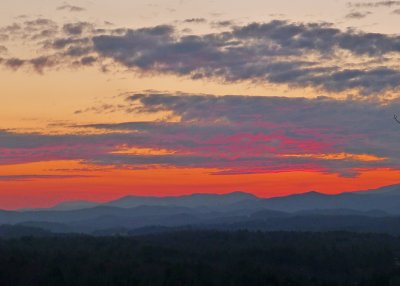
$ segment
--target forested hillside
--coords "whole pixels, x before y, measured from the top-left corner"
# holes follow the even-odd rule
[[[176,286],[203,285],[224,285],[241,286],[245,285],[302,286],[337,286],[341,285],[378,286],[391,286],[400,285],[400,239],[384,235],[341,233],[306,233],[278,232],[274,233],[248,232],[183,231],[135,237],[93,237],[89,236],[27,237],[18,239],[0,240],[0,286],[65,285],[146,285],[150,286],[167,285]]]

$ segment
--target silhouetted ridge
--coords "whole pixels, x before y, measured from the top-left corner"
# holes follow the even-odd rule
[[[70,201],[62,202],[56,205],[51,209],[56,210],[71,210],[78,209],[89,208],[94,207],[98,205],[98,203],[87,201],[81,200],[83,201]]]
[[[196,228],[271,230],[293,230],[314,231],[335,230],[381,232],[400,234],[400,200],[399,191],[400,185],[393,185],[374,190],[333,195],[313,191],[305,193],[266,199],[257,197],[251,194],[240,192],[236,192],[225,194],[196,194],[167,197],[127,196],[111,202],[100,204],[83,201],[62,203],[54,208],[44,210],[18,211],[0,211],[0,224],[20,224],[42,228],[54,232],[70,232],[97,233],[107,230],[122,230],[126,233],[136,229],[152,227],[157,228],[175,228],[190,226]]]
[[[192,207],[215,207],[221,205],[227,205],[236,203],[241,201],[248,200],[258,200],[258,198],[254,195],[242,192],[232,192],[234,193],[222,194],[193,194],[181,196],[160,197],[140,196],[127,196],[111,202],[104,204],[107,205],[125,208],[133,207],[141,205],[181,206]]]

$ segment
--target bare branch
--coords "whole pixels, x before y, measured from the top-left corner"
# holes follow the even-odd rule
[[[394,116],[394,120],[398,123],[400,124],[400,121],[397,115],[395,113]]]

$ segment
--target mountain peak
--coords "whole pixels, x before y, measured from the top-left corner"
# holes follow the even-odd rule
[[[309,192],[295,194],[287,196],[284,197],[290,197],[288,198],[293,197],[325,197],[329,195],[316,191],[307,191]]]
[[[236,191],[234,192],[228,193],[223,196],[227,196],[232,197],[245,198],[243,199],[250,198],[257,198],[257,196],[253,194],[240,191]]]
[[[326,194],[316,191],[310,191],[305,193],[304,194],[304,195],[319,196],[325,196]]]

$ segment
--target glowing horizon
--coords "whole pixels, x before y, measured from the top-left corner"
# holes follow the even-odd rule
[[[393,119],[393,114],[400,113],[400,67],[400,36],[394,27],[399,25],[400,1],[351,2],[342,0],[326,3],[307,0],[298,1],[253,0],[242,3],[220,0],[200,4],[192,0],[153,1],[146,3],[125,0],[88,2],[79,0],[70,3],[46,0],[39,4],[22,0],[4,0],[0,12],[0,209],[48,207],[64,200],[106,201],[126,195],[151,195],[160,196],[241,191],[264,197],[285,195],[313,190],[329,194],[375,188],[400,182],[400,127]]]

